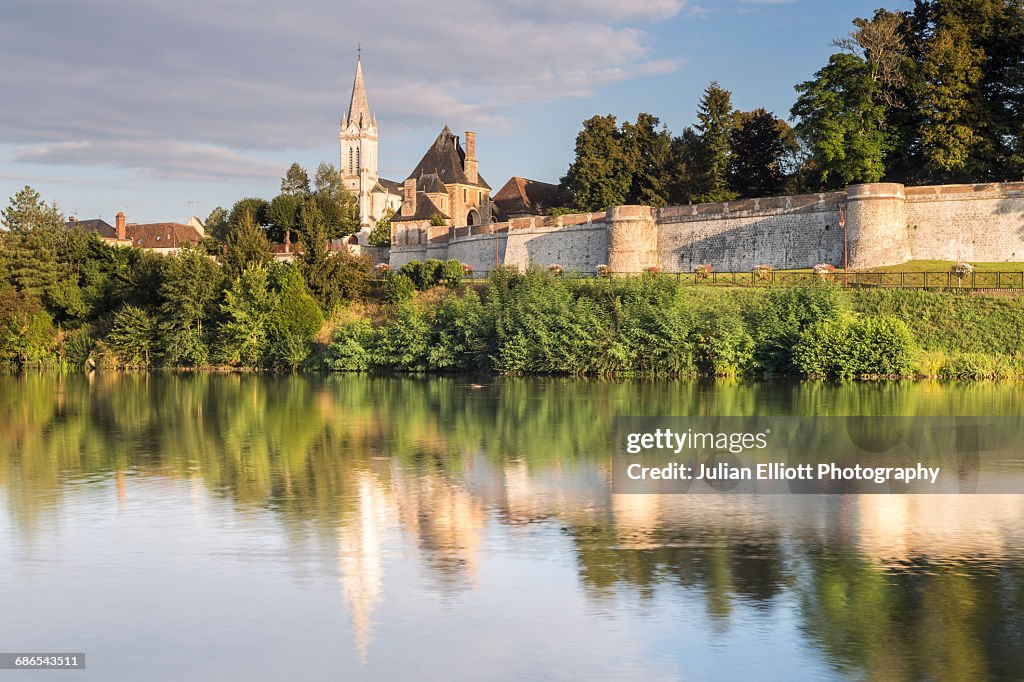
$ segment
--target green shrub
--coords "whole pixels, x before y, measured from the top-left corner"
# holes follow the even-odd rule
[[[92,337],[88,327],[82,327],[66,334],[62,343],[62,354],[67,365],[72,368],[81,369],[85,367],[95,347],[95,341]]]
[[[462,296],[447,296],[437,307],[432,323],[434,336],[428,351],[428,363],[431,370],[454,371],[484,370],[490,366],[489,351],[494,338],[494,317],[489,315],[476,292],[471,289]]]
[[[110,330],[106,337],[107,344],[123,365],[131,367],[144,367],[150,364],[150,356],[156,340],[156,322],[146,310],[127,304],[115,314]]]
[[[463,267],[457,260],[451,259],[441,263],[439,280],[445,283],[448,288],[455,289],[460,285],[463,275]]]
[[[842,291],[835,287],[797,287],[771,290],[751,307],[748,317],[756,345],[755,358],[758,368],[764,372],[785,374],[794,372],[793,350],[804,330],[816,323],[841,316],[848,308]]]
[[[335,330],[332,340],[325,353],[325,364],[327,368],[336,371],[364,371],[370,369],[372,364],[372,356],[375,343],[376,331],[367,320],[357,320],[340,326]]]
[[[411,279],[416,289],[422,291],[426,290],[434,286],[437,282],[437,278],[439,271],[439,265],[443,262],[436,259],[429,259],[425,262],[416,260],[409,261],[399,269],[398,274],[403,274]]]
[[[383,289],[383,297],[386,302],[393,304],[398,304],[411,300],[416,289],[415,285],[412,279],[401,272],[390,274],[385,281]]]
[[[372,355],[372,363],[376,366],[402,371],[419,372],[429,369],[428,357],[431,338],[431,327],[423,310],[414,305],[405,305],[398,308],[394,319],[379,329]]]
[[[906,375],[912,371],[915,348],[913,334],[903,321],[888,317],[843,317],[820,321],[810,326],[802,333],[794,351],[794,361],[797,368],[806,375],[828,377],[849,378],[861,375]]]
[[[731,311],[715,313],[700,325],[695,334],[698,367],[702,372],[715,376],[733,376],[745,373],[752,365],[754,358],[754,341],[744,325],[738,313]]]

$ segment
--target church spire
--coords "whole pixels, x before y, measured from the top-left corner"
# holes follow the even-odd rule
[[[368,127],[371,123],[372,118],[369,110],[368,103],[361,65],[361,55],[357,60],[357,66],[347,119],[348,124],[356,124],[359,128]]]

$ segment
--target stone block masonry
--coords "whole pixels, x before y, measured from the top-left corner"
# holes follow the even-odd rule
[[[860,269],[921,259],[991,262],[1024,260],[1024,183],[907,187],[893,182],[851,186],[842,192],[671,207],[616,206],[602,213],[526,218],[484,226],[445,228],[394,228],[390,265],[398,267],[412,259],[453,258],[472,266],[477,273],[487,274],[497,263],[519,266],[560,264],[564,269],[590,273],[601,263],[618,273],[638,273],[654,265],[666,272],[691,272],[697,265],[710,264],[717,271],[749,271],[762,263],[777,269],[809,268],[820,262],[843,266],[844,247],[852,269]]]

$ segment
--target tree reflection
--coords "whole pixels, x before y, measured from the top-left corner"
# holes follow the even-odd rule
[[[930,537],[908,532],[941,515],[934,505],[849,498],[836,510],[832,502],[809,500],[812,513],[784,513],[785,507],[696,496],[612,496],[608,488],[608,455],[612,418],[619,415],[924,414],[1017,414],[1015,387],[995,385],[625,382],[550,379],[500,380],[477,390],[459,378],[333,376],[322,378],[199,374],[27,375],[0,377],[0,483],[10,516],[28,540],[42,532],[76,486],[109,486],[113,506],[142,479],[181,479],[244,509],[264,510],[278,520],[293,547],[314,541],[331,549],[361,656],[365,656],[388,565],[384,549],[395,535],[411,540],[417,562],[444,594],[473,588],[481,562],[485,529],[539,523],[558,529],[574,553],[580,582],[591,600],[649,600],[668,589],[698,598],[710,620],[726,628],[740,608],[768,619],[784,597],[794,602],[807,638],[838,670],[872,679],[1024,678],[1024,588],[1019,539],[1001,537],[1024,516],[1019,496],[994,506],[993,498],[959,498],[960,513],[943,517]],[[999,520],[978,532],[979,518]]]

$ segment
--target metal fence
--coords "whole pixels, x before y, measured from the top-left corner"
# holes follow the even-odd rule
[[[838,272],[823,274],[807,271],[772,271],[766,272],[748,271],[744,272],[678,273],[658,273],[658,277],[670,277],[685,284],[696,286],[765,287],[812,286],[830,284],[855,288],[872,288],[950,290],[1024,290],[1024,271],[976,271],[962,277],[947,271],[923,272]],[[593,279],[597,276],[593,273],[566,272],[563,276],[569,278]],[[481,281],[487,278],[489,272],[475,272],[467,281]]]

